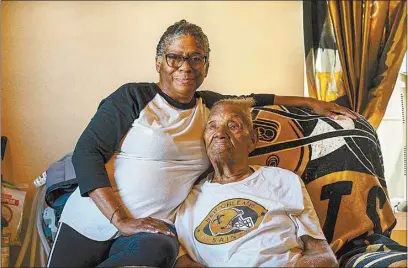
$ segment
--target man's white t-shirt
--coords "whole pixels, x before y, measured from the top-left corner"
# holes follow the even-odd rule
[[[213,183],[208,180],[202,182],[194,187],[178,212],[175,224],[180,242],[183,248],[194,261],[210,266],[249,267],[268,266],[278,267],[293,266],[301,256],[303,245],[300,236],[307,235],[317,239],[325,240],[316,214],[309,196],[303,183],[297,175],[290,171],[275,167],[255,167],[256,171],[247,178],[241,181],[225,184]]]

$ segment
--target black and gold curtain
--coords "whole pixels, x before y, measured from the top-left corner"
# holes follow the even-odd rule
[[[373,126],[377,129],[383,117],[397,79],[400,67],[407,49],[406,39],[407,33],[407,4],[405,0],[393,1],[352,0],[354,1],[329,0],[331,1],[303,1],[306,72],[309,93],[311,97],[327,101],[334,101],[364,115]]]

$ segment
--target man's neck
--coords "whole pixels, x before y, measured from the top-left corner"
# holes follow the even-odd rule
[[[235,182],[243,180],[252,174],[253,172],[249,166],[248,163],[229,163],[221,165],[218,161],[217,161],[212,162],[212,163],[214,170],[214,175],[212,181],[213,182],[224,184],[229,183]]]

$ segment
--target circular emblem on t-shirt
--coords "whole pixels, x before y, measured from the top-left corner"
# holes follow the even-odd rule
[[[264,207],[253,201],[248,199],[237,198],[223,201],[214,207],[195,230],[194,235],[197,241],[206,244],[215,245],[228,243],[238,239],[244,236],[258,227],[262,221],[267,211]]]

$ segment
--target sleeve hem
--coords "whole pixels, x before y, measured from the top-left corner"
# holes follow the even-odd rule
[[[106,187],[111,187],[111,185],[109,181],[107,182],[100,182],[97,184],[90,185],[84,186],[80,184],[79,185],[80,193],[82,197],[89,197],[89,192],[90,192],[96,189]]]

